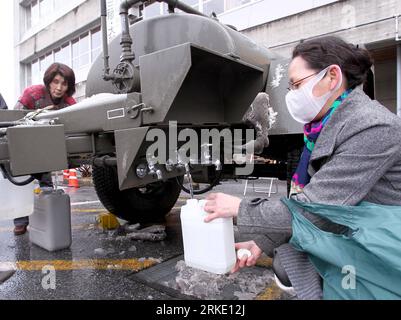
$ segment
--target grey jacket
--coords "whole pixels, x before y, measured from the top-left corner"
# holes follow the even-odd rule
[[[310,183],[306,185],[302,193],[294,196],[298,201],[343,205],[355,205],[363,200],[379,204],[396,205],[401,205],[401,119],[376,101],[373,101],[359,89],[354,89],[333,114],[320,134],[313,150],[309,164],[308,170],[312,177]],[[291,215],[286,206],[279,201],[272,201],[257,198],[251,200],[245,199],[241,201],[237,222],[240,233],[248,234],[267,255],[272,256],[275,249],[288,242],[292,235],[291,226]],[[323,230],[339,233],[344,232],[344,228],[314,215],[304,212],[303,214],[316,225]]]

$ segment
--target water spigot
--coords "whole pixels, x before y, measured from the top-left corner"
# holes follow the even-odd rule
[[[188,173],[190,172],[190,167],[189,163],[184,163],[184,167],[187,174]]]
[[[166,161],[165,168],[167,172],[172,172],[176,166],[171,159],[169,159]]]
[[[211,144],[206,143],[201,145],[201,149],[203,160],[202,158],[203,164],[210,164],[211,162],[210,146],[212,146],[212,144]]]
[[[158,169],[157,171],[156,169],[156,173],[155,171],[158,180],[162,180],[163,176],[162,175],[162,171]]]
[[[149,174],[153,176],[156,175],[158,180],[161,180],[163,178],[162,171],[160,169],[156,169],[154,165],[149,165]]]
[[[179,169],[180,169],[184,168],[187,173],[189,171],[186,169],[189,169],[189,165],[188,163],[183,161],[180,155],[177,155],[177,163],[176,167]]]
[[[215,167],[216,167],[216,171],[221,171],[222,169],[222,165],[221,161],[217,159],[214,163]]]
[[[148,162],[149,174],[154,175],[156,175],[158,180],[161,180],[163,178],[161,170],[156,168],[156,162],[154,157],[152,157]]]

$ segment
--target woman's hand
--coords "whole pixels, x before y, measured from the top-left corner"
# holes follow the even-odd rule
[[[206,200],[208,200],[205,205],[204,210],[209,213],[206,217],[204,221],[209,222],[217,218],[222,218],[237,217],[241,200],[240,198],[235,197],[221,193],[214,193],[207,195]]]
[[[231,271],[231,273],[235,273],[236,272],[240,269],[246,267],[244,266],[250,267],[255,265],[257,260],[261,255],[262,254],[262,250],[258,247],[254,241],[247,241],[249,242],[244,242],[236,243],[235,246],[236,251],[240,249],[246,249],[250,251],[252,256],[248,257],[247,255],[245,255],[240,259],[237,258],[236,264],[235,265]]]

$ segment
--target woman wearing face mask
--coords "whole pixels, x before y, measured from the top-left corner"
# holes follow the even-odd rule
[[[370,99],[359,86],[363,84],[372,62],[368,52],[335,37],[325,37],[300,43],[294,50],[292,60],[289,66],[290,91],[286,97],[287,106],[290,113],[297,121],[303,123],[306,143],[297,169],[292,180],[292,196],[296,201],[327,204],[355,206],[363,201],[387,205],[401,205],[401,120],[379,103]],[[292,217],[286,206],[280,201],[267,201],[267,199],[241,199],[220,193],[208,195],[205,209],[209,214],[205,221],[210,221],[219,217],[236,217],[240,233],[248,234],[251,241],[236,244],[236,249],[244,248],[250,250],[252,255],[237,261],[234,271],[246,266],[253,266],[263,252],[273,258],[273,268],[277,276],[285,286],[293,286],[299,299],[322,299],[321,279],[305,253],[296,250],[288,243],[292,235]],[[303,215],[320,229],[334,233],[346,233],[346,228],[307,212],[303,211]]]
[[[67,107],[76,103],[75,99],[71,96],[75,93],[75,74],[71,68],[61,63],[53,63],[45,71],[43,80],[45,84],[33,85],[25,89],[22,95],[19,99],[14,108],[15,109],[33,110],[47,108],[50,110],[57,110]],[[29,221],[29,217],[23,217],[14,219],[14,234],[18,236],[23,234],[26,232]],[[35,176],[39,181],[40,187],[52,187],[53,185],[51,177],[51,173],[36,174]]]

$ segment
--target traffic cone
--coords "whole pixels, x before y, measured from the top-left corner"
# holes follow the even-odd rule
[[[68,187],[72,187],[79,188],[79,185],[76,172],[76,169],[70,169],[69,172],[69,180]]]
[[[68,170],[63,170],[63,183],[66,184],[69,182],[69,170],[67,169]]]

